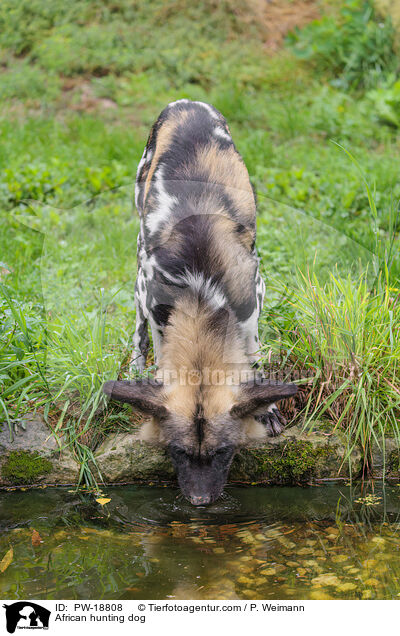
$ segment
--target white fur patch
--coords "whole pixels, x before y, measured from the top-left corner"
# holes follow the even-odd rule
[[[202,107],[208,111],[208,112],[212,117],[212,118],[217,120],[219,119],[219,115],[218,114],[209,104],[199,101],[194,101],[193,103]]]
[[[230,142],[232,142],[232,140],[229,134],[220,127],[216,127],[214,130],[214,135]]]
[[[139,304],[141,311],[146,319],[148,314],[147,309],[147,290],[146,279],[143,272],[143,269],[140,267],[138,271],[137,278],[136,286],[135,299],[136,303]]]
[[[141,190],[144,184],[139,181],[140,174],[143,166],[148,163],[150,163],[153,153],[152,151],[148,151],[147,146],[146,146],[138,166],[136,174],[135,193],[135,205],[138,210],[138,202]]]
[[[149,258],[148,258],[146,253],[144,253],[144,256],[141,262],[141,267],[143,268],[145,275],[146,279],[151,280],[152,280],[154,272],[154,268],[157,267],[157,262],[154,256],[153,255]]]
[[[182,98],[173,102],[170,102],[167,107],[168,108],[172,107],[177,104],[184,103],[189,103],[190,101],[190,100],[186,98]]]
[[[240,328],[242,332],[246,346],[246,351],[249,356],[252,362],[257,362],[260,356],[257,352],[259,348],[258,327],[259,312],[258,307],[255,307],[254,311],[246,321],[240,323]]]
[[[260,273],[259,269],[257,269],[256,280],[255,279],[256,287],[256,291],[257,307],[259,314],[261,313],[263,306],[265,294],[266,289],[264,281]]]
[[[219,119],[219,116],[217,112],[208,104],[204,102],[198,101],[192,101],[186,98],[183,98],[170,103],[169,103],[167,107],[168,109],[175,106],[175,105],[184,104],[195,104],[207,110],[210,115],[211,115],[213,119]]]
[[[178,199],[174,196],[169,195],[165,188],[163,175],[164,171],[164,166],[160,165],[156,170],[154,182],[154,186],[157,198],[157,206],[152,212],[147,215],[146,220],[146,227],[150,235],[154,234],[159,228],[163,221],[167,219],[171,213],[172,207],[178,203]]]
[[[180,278],[181,282],[186,282],[190,288],[198,293],[203,293],[209,302],[210,306],[214,309],[217,309],[226,305],[227,304],[227,300],[223,293],[218,288],[216,284],[209,279],[206,279],[202,273],[194,273],[186,271]]]
[[[141,184],[137,181],[135,185],[135,204],[138,211],[139,211],[139,205],[138,203],[141,192]]]

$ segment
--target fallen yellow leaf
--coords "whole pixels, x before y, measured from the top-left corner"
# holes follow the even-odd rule
[[[379,582],[377,579],[373,578],[370,578],[364,581],[365,585],[376,587],[379,587]]]
[[[337,587],[341,582],[336,575],[330,573],[326,573],[318,576],[312,579],[312,585],[316,587],[329,586],[333,586]]]
[[[356,585],[354,583],[348,582],[347,582],[339,584],[336,589],[340,591],[345,592],[350,591],[356,589]]]
[[[109,498],[99,498],[95,500],[97,501],[96,502],[103,506],[111,501],[111,499]]]
[[[333,597],[328,594],[320,589],[316,589],[318,590],[312,590],[310,596],[312,599],[317,600],[331,600]]]
[[[296,554],[301,555],[305,555],[312,554],[313,552],[313,550],[310,546],[309,548],[305,547],[298,550],[297,550]]]
[[[7,552],[3,558],[0,563],[0,573],[3,573],[8,567],[11,563],[13,559],[13,549],[11,546],[10,548]]]
[[[238,583],[243,584],[251,584],[251,579],[247,577],[243,576],[240,576],[237,580]]]
[[[34,529],[33,528],[31,539],[33,547],[34,546],[39,546],[43,541],[38,531]]]

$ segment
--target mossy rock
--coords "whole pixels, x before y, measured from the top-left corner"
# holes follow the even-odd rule
[[[231,471],[231,480],[236,478],[245,480],[252,476],[255,481],[266,481],[278,484],[293,484],[307,482],[315,478],[319,478],[324,471],[328,457],[333,454],[333,450],[327,446],[315,447],[311,442],[299,439],[288,441],[282,446],[278,446],[244,449],[235,459]]]
[[[62,437],[56,439],[40,414],[32,413],[24,416],[21,420],[23,426],[19,426],[10,439],[10,433],[7,426],[0,433],[0,487],[12,485],[19,486],[29,485],[34,483],[59,484],[76,484],[79,476],[79,466]]]
[[[291,484],[306,483],[317,479],[345,477],[358,474],[361,467],[361,452],[356,448],[346,460],[346,441],[340,433],[330,434],[326,432],[325,427],[315,423],[312,431],[304,432],[297,426],[285,430],[279,437],[271,438],[263,444],[250,448],[243,449],[236,456],[232,464],[230,475],[230,481],[283,484]]]
[[[398,440],[393,437],[387,437],[379,439],[373,441],[372,446],[372,455],[373,475],[378,478],[384,476],[393,477],[399,477],[400,473],[400,452]]]
[[[324,462],[334,451],[327,446],[315,447],[310,441],[300,440],[293,440],[286,445],[282,454],[277,448],[270,452],[266,452],[263,465],[262,467],[271,479],[285,483],[292,483],[302,481],[308,481],[317,476],[320,472],[321,467]]]
[[[140,440],[137,433],[118,433],[107,438],[95,452],[96,465],[106,483],[114,483],[138,481],[140,482],[175,481],[176,477],[170,458],[165,448],[162,448],[145,443]]]
[[[388,469],[387,473],[389,477],[400,477],[400,449],[396,448],[390,452],[387,463],[387,467]]]
[[[47,458],[40,456],[37,451],[33,452],[21,450],[10,452],[6,461],[1,468],[2,477],[12,484],[17,485],[35,483],[38,479],[44,475],[51,473],[53,466],[51,462]]]
[[[254,459],[253,473],[256,478],[257,474],[262,480],[271,481],[275,483],[290,484],[303,482],[307,482],[314,478],[318,477],[324,462],[333,451],[328,446],[320,447],[315,447],[310,441],[300,440],[293,440],[288,442],[282,447],[265,447],[258,449],[247,449],[246,456],[252,455]]]

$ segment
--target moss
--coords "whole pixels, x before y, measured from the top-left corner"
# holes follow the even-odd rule
[[[259,451],[254,449],[251,452],[256,461],[257,469],[257,473],[277,483],[297,483],[307,481],[317,476],[321,461],[325,458],[332,452],[330,448],[326,447],[315,447],[311,442],[302,440],[294,440],[289,442],[282,447]]]
[[[332,423],[330,420],[321,418],[323,419],[314,420],[311,426],[307,429],[305,430],[310,431],[322,431],[328,433],[332,433]]]
[[[389,474],[396,474],[400,473],[400,451],[397,449],[391,452],[388,459],[388,466]]]
[[[1,468],[2,476],[11,482],[16,485],[33,483],[42,475],[50,473],[52,469],[52,464],[48,459],[41,457],[37,451],[33,452],[25,451],[12,451],[9,456],[6,462]]]

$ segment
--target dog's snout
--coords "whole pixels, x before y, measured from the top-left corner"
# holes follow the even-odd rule
[[[190,498],[190,502],[194,505],[199,506],[203,505],[207,505],[211,503],[211,496],[207,495],[202,495],[204,496],[191,496]]]

